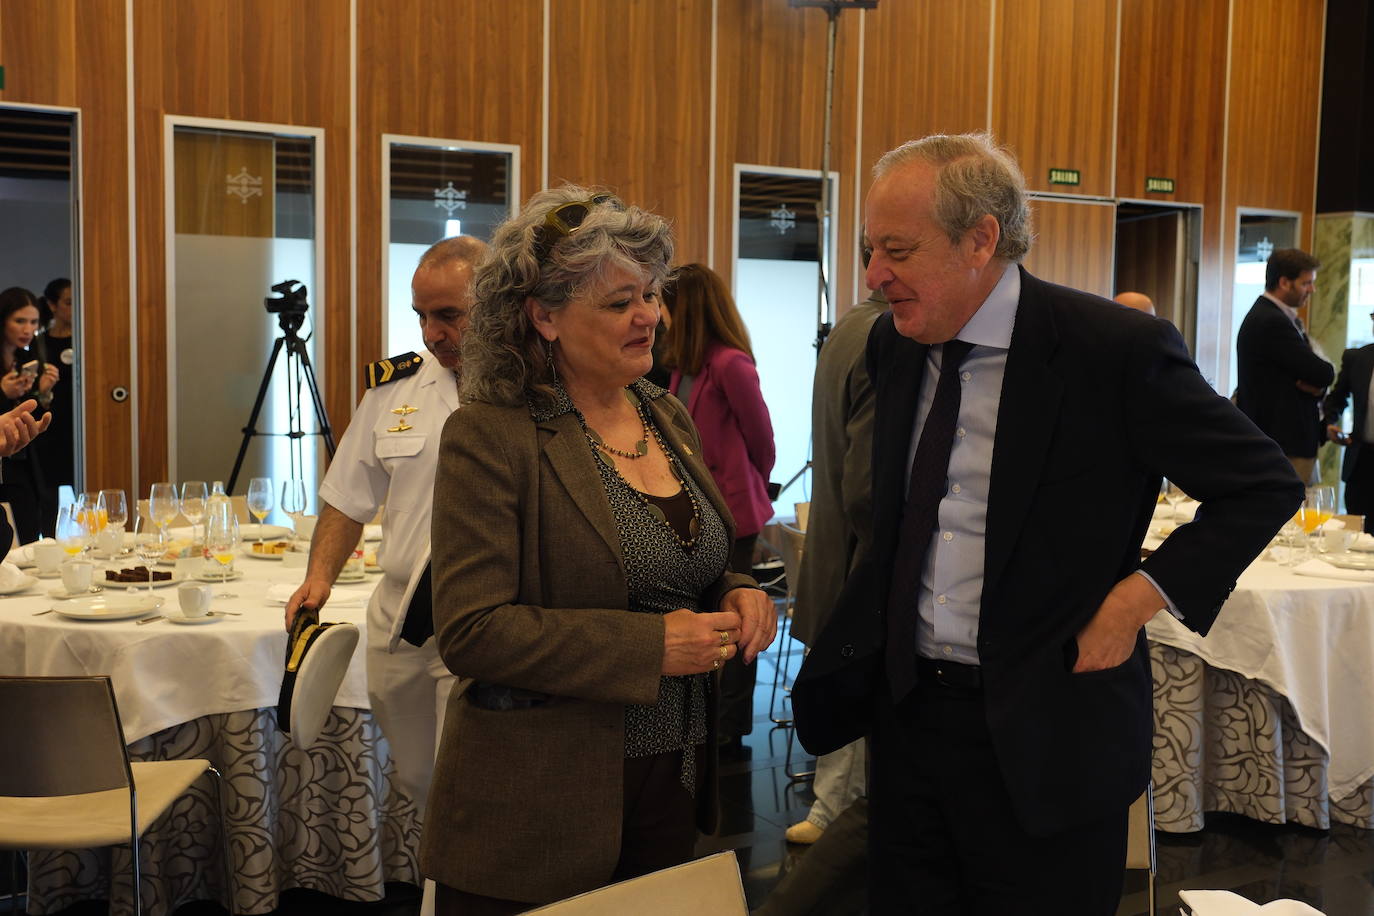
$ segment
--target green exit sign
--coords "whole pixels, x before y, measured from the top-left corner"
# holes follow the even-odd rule
[[[1073,169],[1053,168],[1049,170],[1049,184],[1070,185],[1076,186],[1080,184],[1081,176],[1079,170]]]
[[[1146,193],[1164,193],[1171,194],[1175,192],[1175,182],[1173,178],[1153,177],[1146,177],[1145,187]]]

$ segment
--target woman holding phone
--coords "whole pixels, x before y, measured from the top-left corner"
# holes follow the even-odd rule
[[[11,287],[0,292],[0,373],[0,409],[8,410],[30,397],[38,400],[40,414],[44,412],[59,375],[57,367],[40,359],[31,348],[39,327],[39,310],[35,296],[25,288]],[[0,498],[10,503],[20,543],[29,543],[43,535],[43,504],[50,499],[41,463],[28,447],[3,460],[0,469],[4,481],[0,485]]]

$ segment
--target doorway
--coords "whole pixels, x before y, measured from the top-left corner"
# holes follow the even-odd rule
[[[1170,206],[1123,200],[1117,205],[1116,228],[1114,293],[1137,292],[1148,296],[1154,304],[1156,315],[1173,323],[1181,332],[1191,353],[1196,353],[1197,325],[1197,293],[1200,246],[1201,208],[1196,206]]]

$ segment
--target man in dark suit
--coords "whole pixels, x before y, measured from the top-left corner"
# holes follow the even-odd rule
[[[1031,239],[1023,178],[1014,160],[985,134],[915,140],[881,158],[865,207],[865,232],[872,254],[866,284],[884,290],[892,312],[876,321],[866,352],[875,390],[872,546],[848,580],[836,611],[803,665],[793,692],[798,732],[808,750],[824,753],[864,733],[870,734],[870,893],[874,913],[1114,913],[1121,891],[1128,806],[1146,786],[1150,765],[1152,684],[1142,624],[1164,607],[1200,633],[1207,631],[1239,574],[1302,501],[1302,487],[1278,448],[1201,378],[1176,330],[1167,322],[1035,278],[1017,266]],[[1142,565],[1139,554],[1163,474],[1202,502],[1195,521],[1181,527]]]
[[[1319,261],[1299,249],[1279,249],[1272,252],[1266,264],[1266,288],[1242,322],[1236,341],[1238,377],[1236,405],[1280,446],[1303,480],[1311,484],[1318,447],[1326,437],[1321,425],[1319,409],[1322,392],[1333,382],[1334,368],[1313,350],[1298,317],[1298,310],[1311,298]]]
[[[1327,433],[1329,439],[1346,447],[1340,476],[1345,483],[1345,504],[1348,512],[1365,516],[1364,531],[1374,532],[1374,429],[1370,428],[1369,396],[1374,368],[1374,343],[1358,349],[1346,349],[1343,354],[1339,373],[1325,401],[1324,414],[1328,420]],[[1353,405],[1353,422],[1349,435],[1342,430],[1339,423],[1349,398]]]

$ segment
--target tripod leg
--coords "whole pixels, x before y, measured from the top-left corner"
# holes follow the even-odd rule
[[[247,425],[243,429],[243,438],[229,478],[227,492],[233,493],[237,477],[241,469],[251,438],[257,434],[256,425],[272,376],[275,363],[283,347],[284,338],[278,337],[275,342],[265,369]]]
[[[335,443],[327,413],[304,341],[297,339],[293,348],[298,356],[311,396],[313,407],[320,426],[320,434],[323,438],[330,458],[334,458],[335,450]]]

